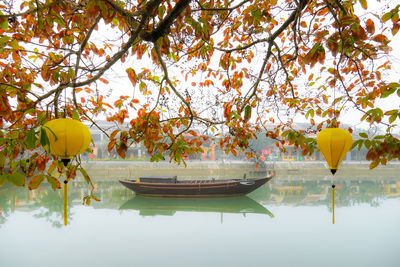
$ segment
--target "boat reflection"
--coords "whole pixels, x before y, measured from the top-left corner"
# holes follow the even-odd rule
[[[142,216],[171,215],[179,211],[230,213],[246,214],[251,213],[273,215],[264,207],[291,206],[324,206],[331,209],[330,179],[322,179],[304,180],[300,178],[292,180],[281,177],[277,179],[273,179],[271,183],[261,187],[247,196],[241,197],[215,198],[206,199],[198,198],[153,198],[136,196],[116,181],[99,181],[95,193],[101,200],[100,202],[92,201],[90,209],[103,210],[112,210],[125,209],[138,210]],[[15,212],[32,212],[35,218],[44,219],[49,222],[55,227],[63,227],[63,198],[61,190],[53,191],[49,185],[43,184],[40,188],[30,191],[26,188],[15,187],[7,184],[0,188],[0,227],[7,222],[8,218]],[[375,207],[380,206],[386,199],[400,199],[400,181],[396,179],[372,178],[362,179],[341,179],[336,180],[335,206],[339,208],[365,204]],[[85,182],[74,182],[69,185],[68,210],[69,221],[76,219],[73,210],[78,207],[82,207],[82,198],[90,192]]]
[[[244,215],[252,213],[255,214],[266,214],[272,218],[275,216],[265,207],[247,196],[222,198],[169,198],[153,197],[135,196],[120,207],[121,210],[138,210],[142,216],[151,216],[160,215],[173,216],[177,211],[190,212],[205,212],[228,213],[240,213]]]

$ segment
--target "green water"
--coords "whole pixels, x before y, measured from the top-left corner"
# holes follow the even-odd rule
[[[220,199],[178,199],[138,197],[115,181],[98,181],[97,195],[101,198],[101,202],[95,202],[90,206],[82,206],[82,197],[89,192],[84,183],[74,182],[69,186],[68,215],[68,227],[63,224],[62,190],[55,192],[45,186],[33,191],[11,187],[0,188],[0,267],[27,266],[220,266],[400,266],[400,180],[371,177],[360,179],[350,178],[337,181],[335,214],[336,224],[332,224],[330,180],[325,177],[311,179],[276,177],[273,181],[245,197]]]

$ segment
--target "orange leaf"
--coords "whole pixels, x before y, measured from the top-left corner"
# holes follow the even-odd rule
[[[398,24],[394,24],[392,30],[392,34],[395,35],[396,35],[400,28],[400,25]]]
[[[189,130],[188,133],[194,136],[197,136],[197,133],[195,131],[191,130]]]
[[[116,139],[113,139],[109,142],[108,147],[108,152],[112,152],[111,151],[114,147],[116,143]]]
[[[116,150],[118,154],[121,158],[125,159],[126,155],[127,147],[125,143],[119,143],[121,144],[117,145]]]
[[[379,43],[385,44],[388,40],[388,38],[386,36],[382,34],[377,34],[379,35],[376,35],[371,39],[377,42],[381,42]]]
[[[110,83],[107,81],[109,80],[107,80],[103,78],[99,78],[100,81],[106,84]]]
[[[368,19],[366,23],[367,28],[367,32],[371,34],[374,34],[375,30],[375,26],[373,20],[369,19]]]
[[[133,86],[136,86],[137,80],[136,72],[131,68],[127,68],[129,69],[126,69],[127,75],[128,73],[128,78],[129,78]]]
[[[40,172],[44,171],[46,167],[46,162],[44,158],[40,156],[39,156],[36,161],[37,170]]]
[[[45,177],[45,175],[41,173],[42,174],[39,174],[33,177],[29,183],[28,187],[30,189],[28,190],[33,190],[39,187],[40,183],[41,184]]]
[[[110,140],[115,138],[116,134],[121,130],[118,129],[116,130],[114,130],[111,134],[109,138]]]

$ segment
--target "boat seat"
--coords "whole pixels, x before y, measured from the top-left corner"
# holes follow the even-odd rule
[[[177,181],[177,176],[142,176],[144,177],[140,177],[140,182],[157,183],[176,183]]]

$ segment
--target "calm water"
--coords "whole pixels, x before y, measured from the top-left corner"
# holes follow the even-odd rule
[[[89,206],[82,206],[82,198],[88,190],[83,183],[75,183],[70,186],[68,207],[69,225],[65,228],[63,221],[62,192],[54,192],[46,186],[32,192],[11,187],[0,188],[0,267],[22,266],[26,267],[37,266],[354,266],[400,266],[400,180],[379,178],[343,180],[337,182],[336,199],[336,224],[332,224],[330,181],[324,177],[313,180],[293,180],[277,177],[272,183],[264,186],[246,197],[221,199],[165,199],[137,197],[117,182],[98,182],[98,195],[102,200]]]

